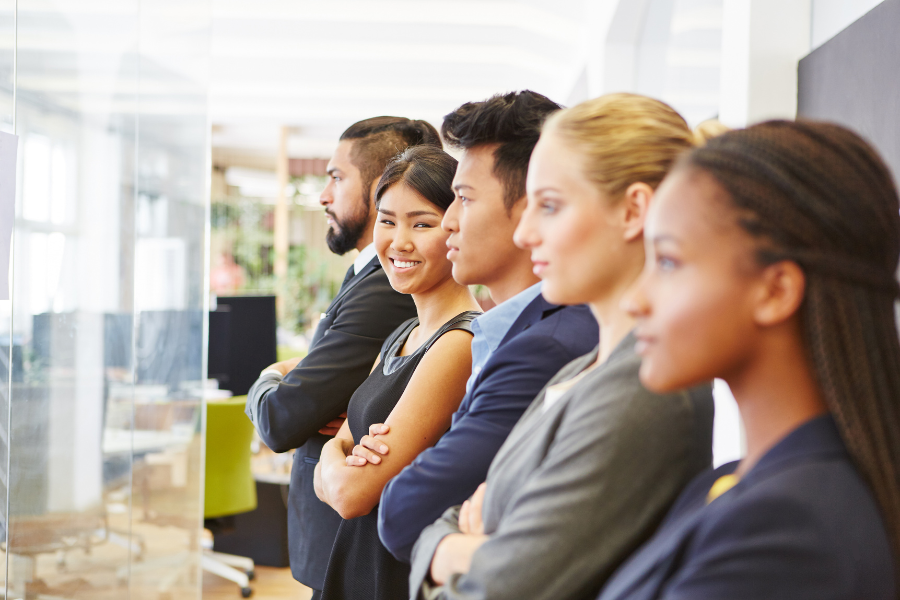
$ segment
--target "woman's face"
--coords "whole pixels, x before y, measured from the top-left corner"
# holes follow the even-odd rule
[[[764,291],[760,268],[754,258],[756,243],[738,224],[738,215],[724,189],[709,175],[696,169],[684,168],[672,173],[659,188],[648,216],[645,231],[646,264],[641,277],[623,301],[623,306],[636,319],[637,351],[643,358],[640,373],[642,383],[652,391],[665,392],[684,388],[717,378],[729,379],[747,364],[760,335],[760,328],[754,315]]]
[[[517,246],[530,250],[535,274],[543,280],[542,294],[549,302],[568,305],[601,301],[621,284],[625,263],[626,243],[620,208],[584,175],[582,167],[584,159],[570,149],[568,144],[551,130],[545,130],[531,156],[527,178],[527,205],[514,236]]]
[[[451,277],[452,265],[446,258],[446,242],[449,235],[439,227],[444,213],[402,182],[394,185],[384,192],[378,207],[378,216],[374,232],[374,244],[381,263],[393,288],[399,292],[407,294],[425,293]]]

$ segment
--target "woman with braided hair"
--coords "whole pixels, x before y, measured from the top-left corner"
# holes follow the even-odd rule
[[[619,569],[600,595],[601,600],[686,599],[897,599],[895,576],[900,544],[900,348],[894,310],[899,288],[895,274],[900,253],[900,203],[888,169],[865,141],[842,127],[825,123],[775,121],[724,134],[686,155],[660,187],[646,224],[646,270],[624,303],[637,320],[638,351],[643,357],[640,378],[649,389],[664,393],[719,376],[730,383],[746,428],[746,458],[699,476],[685,490],[654,537]]]

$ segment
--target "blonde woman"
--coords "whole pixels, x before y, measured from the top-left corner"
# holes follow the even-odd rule
[[[651,535],[674,499],[692,477],[710,465],[713,403],[709,384],[684,393],[654,394],[640,384],[632,318],[619,307],[621,298],[639,276],[644,265],[643,222],[655,190],[679,154],[691,147],[693,136],[683,119],[667,105],[643,96],[616,94],[595,99],[551,116],[531,157],[527,181],[528,205],[516,232],[516,243],[531,250],[535,271],[542,279],[545,299],[558,304],[589,304],[600,327],[600,347],[563,368],[533,402],[493,461],[485,484],[464,505],[449,510],[421,535],[413,553],[411,591],[430,599],[544,599],[593,598],[614,568]]]

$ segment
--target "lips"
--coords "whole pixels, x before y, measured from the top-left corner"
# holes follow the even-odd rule
[[[649,336],[636,333],[636,341],[634,350],[636,354],[643,356],[648,352],[651,346],[655,343],[655,339]]]
[[[542,273],[549,265],[549,263],[545,261],[541,261],[534,258],[532,258],[533,268],[533,272],[536,276],[540,277]]]

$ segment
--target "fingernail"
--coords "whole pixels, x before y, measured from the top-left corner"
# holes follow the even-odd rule
[[[381,453],[384,453],[388,451],[388,447],[385,445],[381,445],[379,449]]]
[[[379,463],[381,459],[379,458],[381,457],[374,456],[372,459],[375,464]]]

